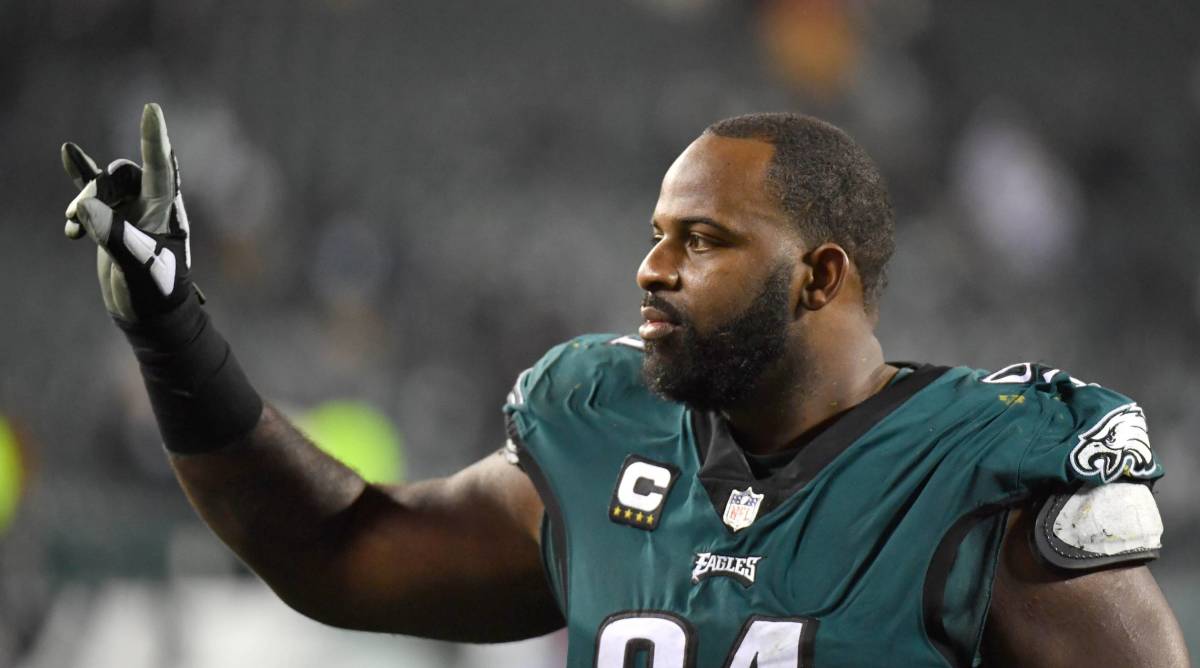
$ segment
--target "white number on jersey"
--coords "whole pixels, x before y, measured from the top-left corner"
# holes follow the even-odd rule
[[[597,645],[596,668],[633,668],[641,654],[646,655],[649,668],[694,668],[695,634],[686,621],[674,614],[665,612],[636,612],[611,615],[600,627]],[[724,664],[728,668],[811,668],[812,642],[818,620],[810,618],[773,618],[755,615],[746,621]]]

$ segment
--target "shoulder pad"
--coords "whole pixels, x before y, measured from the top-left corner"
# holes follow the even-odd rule
[[[1034,544],[1039,555],[1052,565],[1069,570],[1086,570],[1123,562],[1143,561],[1158,558],[1163,530],[1161,518],[1149,486],[1139,483],[1119,482],[1100,486],[1082,486],[1072,493],[1053,494],[1047,499],[1037,516],[1034,528]]]

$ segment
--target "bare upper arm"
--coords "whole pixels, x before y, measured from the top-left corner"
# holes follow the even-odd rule
[[[473,641],[492,641],[531,637],[563,624],[542,568],[538,537],[542,505],[527,475],[496,453],[448,478],[395,486],[369,485],[353,471],[321,451],[272,406],[266,404],[258,425],[241,440],[215,452],[172,456],[172,464],[191,502],[211,528],[293,608],[319,621],[343,627]]]
[[[1035,555],[1029,540],[1033,513],[1018,511],[1011,517],[998,564],[983,646],[986,665],[1046,667],[1092,665],[1154,667],[1190,665],[1180,627],[1154,579],[1145,565],[1121,566],[1079,574],[1058,570],[1045,563]]]
[[[484,642],[518,639],[542,634],[563,625],[543,571],[538,541],[543,505],[527,475],[495,453],[450,477],[399,486],[369,486],[347,511],[337,552],[329,557],[332,580],[345,603],[336,624],[355,628],[403,633],[439,638]]]

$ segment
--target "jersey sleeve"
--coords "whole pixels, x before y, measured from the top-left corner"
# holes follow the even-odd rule
[[[1057,479],[1064,483],[1092,486],[1110,483],[1119,480],[1151,483],[1162,476],[1163,469],[1151,448],[1145,411],[1130,398],[1093,383],[1085,383],[1057,369],[1046,369],[1034,365],[1034,391],[1046,423],[1025,452],[1021,466],[1023,477],[1031,482],[1037,479]]]
[[[507,438],[504,451],[510,463],[520,466],[529,473],[529,469],[524,464],[529,463],[526,448],[526,438],[538,421],[538,416],[554,412],[551,399],[548,395],[547,389],[563,383],[571,383],[571,378],[566,378],[559,363],[577,341],[568,341],[553,347],[532,366],[521,372],[507,396],[503,407]]]
[[[519,375],[503,406],[508,437],[503,451],[508,461],[519,466],[531,479],[547,511],[542,525],[542,560],[561,609],[567,610],[567,511],[562,501],[588,472],[596,468],[596,449],[604,446],[608,436],[624,422],[636,423],[639,428],[654,422],[636,399],[645,389],[640,382],[641,342],[637,338],[603,334],[581,336],[551,348],[539,361]]]
[[[608,419],[628,396],[640,390],[641,341],[633,337],[602,334],[581,336],[553,347],[534,365],[520,374],[504,405],[508,435],[517,454],[542,440],[540,432],[585,431]]]
[[[1073,570],[1093,569],[1121,562],[1143,561],[1157,557],[1161,547],[1162,523],[1152,492],[1153,483],[1163,475],[1163,468],[1151,448],[1145,411],[1131,398],[1093,383],[1085,383],[1060,370],[1031,364],[1018,375],[1026,375],[1043,415],[1044,425],[1025,451],[1020,466],[1020,477],[1042,500],[1035,524],[1033,541],[1040,556],[1056,567]]]

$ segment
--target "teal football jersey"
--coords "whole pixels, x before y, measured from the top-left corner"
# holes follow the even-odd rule
[[[1050,368],[1026,362],[995,372],[921,365],[849,411],[803,447],[790,462],[757,480],[722,418],[653,396],[641,378],[641,342],[636,338],[591,334],[556,347],[519,378],[505,406],[511,447],[546,504],[542,546],[547,571],[570,634],[568,665],[574,668],[764,668],[970,665],[976,661],[1007,511],[1018,504],[1057,492],[1119,480],[1151,482],[1163,473],[1147,443],[1144,415],[1131,399]],[[1152,550],[1109,558],[1153,558]],[[1082,558],[1063,545],[1062,559]]]

